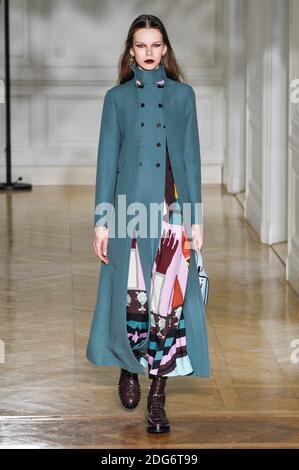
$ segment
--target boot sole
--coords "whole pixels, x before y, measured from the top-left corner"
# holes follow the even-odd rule
[[[163,427],[157,428],[150,425],[148,425],[147,430],[150,433],[165,433],[170,431],[170,426]]]

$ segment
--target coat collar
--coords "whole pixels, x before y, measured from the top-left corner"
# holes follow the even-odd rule
[[[164,64],[160,63],[156,69],[151,70],[147,70],[140,67],[134,62],[133,64],[130,64],[130,68],[131,68],[134,74],[132,79],[137,86],[141,86],[145,83],[156,83],[162,86],[167,82],[167,76]]]

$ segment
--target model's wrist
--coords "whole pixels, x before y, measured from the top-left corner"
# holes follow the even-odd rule
[[[108,232],[108,228],[105,226],[96,226],[94,229],[95,235],[97,238],[101,237]]]

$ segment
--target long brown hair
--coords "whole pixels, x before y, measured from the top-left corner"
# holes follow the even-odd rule
[[[133,44],[133,38],[135,31],[141,28],[156,28],[161,32],[164,42],[167,46],[167,51],[164,57],[163,64],[164,62],[165,71],[168,77],[176,81],[181,82],[180,76],[185,82],[186,79],[179,66],[176,60],[174,52],[172,48],[165,28],[161,20],[157,17],[153,15],[141,14],[133,21],[129,29],[125,44],[125,48],[119,59],[119,68],[117,84],[120,84],[129,81],[133,76],[133,72],[130,66],[130,55],[129,51]]]

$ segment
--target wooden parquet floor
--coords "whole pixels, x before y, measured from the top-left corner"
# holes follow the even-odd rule
[[[5,347],[5,362],[0,364],[0,447],[41,447],[165,448],[238,447],[299,447],[299,365],[291,361],[292,340],[299,338],[299,297],[285,281],[285,267],[271,248],[261,243],[242,215],[242,209],[235,197],[223,193],[218,186],[203,187],[204,209],[204,261],[210,280],[210,295],[207,310],[207,321],[212,371],[212,378],[186,377],[169,378],[167,386],[166,408],[172,431],[162,436],[148,435],[146,431],[146,399],[149,382],[146,375],[141,377],[142,399],[137,409],[130,412],[123,409],[117,395],[118,369],[92,366],[85,357],[85,350],[96,297],[99,268],[92,246],[94,193],[92,186],[36,187],[29,193],[0,194],[0,339]]]

